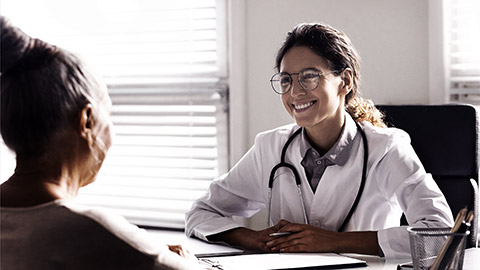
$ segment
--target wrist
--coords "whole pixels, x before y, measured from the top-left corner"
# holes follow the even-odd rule
[[[337,233],[337,237],[338,241],[335,241],[335,245],[334,250],[338,253],[354,253],[374,255],[379,256],[379,248],[377,235],[377,231],[365,231],[363,232],[343,232]]]
[[[241,246],[240,240],[242,239],[242,234],[244,238],[246,233],[247,235],[251,230],[244,227],[237,227],[220,233],[208,236],[207,239],[210,241],[222,241],[231,245],[236,246]]]

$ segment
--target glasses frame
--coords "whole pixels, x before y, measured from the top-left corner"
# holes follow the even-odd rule
[[[305,87],[301,81],[299,75],[304,72],[308,70],[310,70],[314,71],[318,73],[318,76],[319,80],[322,76],[324,77],[329,74],[340,72],[342,72],[337,70],[321,73],[319,69],[313,68],[305,68],[296,73],[280,72],[277,73],[272,76],[270,80],[271,86],[274,92],[280,95],[286,94],[287,93],[292,89],[293,85],[293,77],[291,76],[295,75],[297,76],[297,80],[302,89],[306,91],[312,91],[318,88],[319,82],[317,82],[317,84],[314,88],[309,90],[305,88]],[[275,75],[276,76],[281,75],[281,74],[290,76],[291,82],[292,82],[288,90],[284,92],[280,92],[276,90],[273,83],[280,80],[274,80]]]

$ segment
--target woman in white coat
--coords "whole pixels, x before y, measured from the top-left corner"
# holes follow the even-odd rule
[[[273,90],[279,94],[286,110],[294,118],[295,123],[258,134],[254,145],[230,171],[212,183],[207,194],[196,201],[186,216],[186,234],[210,241],[221,241],[247,249],[268,252],[329,252],[371,254],[393,258],[411,256],[406,226],[400,226],[400,217],[404,212],[410,226],[423,227],[444,227],[453,225],[453,217],[444,197],[431,176],[426,172],[411,146],[408,134],[398,129],[386,128],[381,114],[372,103],[357,96],[359,85],[359,57],[349,39],[341,32],[325,24],[300,24],[287,34],[287,38],[277,54],[276,67],[280,71],[271,78]],[[268,223],[273,225],[263,230],[256,231],[243,227],[232,220],[232,216],[250,217],[264,208],[268,208]],[[270,234],[287,231],[289,235],[277,236]]]

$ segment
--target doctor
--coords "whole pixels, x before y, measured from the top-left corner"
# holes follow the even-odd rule
[[[212,183],[207,194],[195,201],[191,209],[186,215],[186,234],[210,241],[221,241],[250,250],[266,252],[327,252],[368,254],[397,258],[410,256],[409,238],[405,226],[400,226],[400,217],[404,212],[411,227],[444,227],[453,225],[453,217],[444,197],[431,176],[427,174],[411,146],[408,134],[398,129],[386,128],[381,114],[370,101],[357,96],[359,85],[359,57],[349,39],[341,32],[325,24],[300,24],[288,33],[285,41],[277,53],[276,66],[279,72],[270,78],[273,91],[279,94],[285,108],[296,123],[258,134],[254,145],[230,171]],[[256,231],[243,227],[232,220],[232,216],[250,217],[264,208],[268,209],[268,228]],[[271,235],[286,232],[290,233],[286,235]]]

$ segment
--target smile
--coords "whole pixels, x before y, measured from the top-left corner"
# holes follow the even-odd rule
[[[315,103],[317,102],[313,101],[311,102],[310,102],[302,104],[293,104],[294,109],[297,110],[303,110],[311,106]]]

